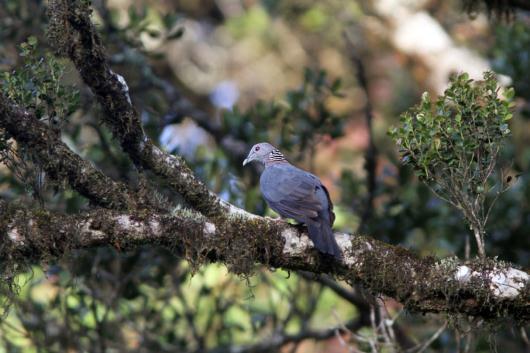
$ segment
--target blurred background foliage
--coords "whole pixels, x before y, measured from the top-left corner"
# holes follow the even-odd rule
[[[530,19],[527,14],[514,12],[506,22],[478,12],[471,19],[458,1],[429,0],[407,1],[226,0],[176,1],[130,0],[93,0],[93,21],[97,23],[114,70],[126,78],[135,108],[140,112],[146,131],[166,149],[184,156],[198,176],[222,197],[254,213],[272,215],[259,195],[257,170],[240,166],[250,145],[265,140],[279,146],[292,162],[319,175],[330,191],[337,213],[336,229],[347,232],[362,231],[378,239],[405,246],[422,255],[467,257],[471,234],[460,214],[435,196],[399,160],[396,146],[386,134],[389,127],[398,124],[400,114],[418,102],[425,90],[435,97],[445,90],[450,74],[465,71],[478,80],[488,68],[500,74],[501,83],[515,87],[516,110],[509,123],[512,135],[498,163],[513,185],[498,201],[486,229],[487,255],[514,262],[524,268],[530,267],[530,192],[528,171],[530,160],[530,61]],[[0,352],[230,352],[237,347],[255,352],[387,352],[424,349],[421,343],[436,334],[436,340],[425,350],[440,352],[473,351],[528,352],[527,330],[508,323],[491,325],[440,315],[423,317],[403,312],[399,304],[321,277],[260,269],[250,278],[237,278],[215,264],[194,271],[166,249],[148,248],[129,253],[103,248],[73,252],[58,262],[29,268],[15,278],[20,289],[0,321]],[[113,177],[137,184],[137,176],[107,129],[97,122],[101,111],[70,63],[52,59],[46,36],[46,2],[38,0],[4,0],[0,2],[0,67],[3,90],[26,83],[27,95],[14,91],[33,109],[41,109],[41,119],[48,119],[45,102],[30,103],[42,90],[47,74],[60,71],[63,88],[75,85],[80,97],[67,90],[60,94],[62,123],[57,125],[63,140],[76,152]],[[74,191],[47,182],[41,172],[18,175],[6,165],[0,165],[0,196],[5,199],[72,213],[88,208],[88,202]],[[182,203],[154,178],[150,179],[175,206]],[[345,325],[349,328],[341,335],[317,335],[330,328]],[[28,68],[28,50],[47,60]],[[269,344],[281,336],[286,343],[260,350],[259,343]]]

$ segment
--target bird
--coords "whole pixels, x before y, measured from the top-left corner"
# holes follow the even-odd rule
[[[247,157],[243,162],[243,166],[254,161],[262,163],[264,168],[260,178],[260,190],[269,207],[283,218],[290,218],[307,226],[308,234],[314,245],[320,252],[340,259],[342,254],[333,234],[332,228],[335,218],[333,207],[328,191],[318,177],[291,164],[279,150],[267,142],[261,142],[252,147]]]

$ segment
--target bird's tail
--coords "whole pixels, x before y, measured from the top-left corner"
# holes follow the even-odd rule
[[[331,255],[338,259],[342,259],[342,253],[336,241],[330,224],[324,220],[314,221],[307,222],[309,237],[313,242],[315,246],[320,252]]]

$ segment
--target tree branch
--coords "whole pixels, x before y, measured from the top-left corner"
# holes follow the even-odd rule
[[[296,344],[308,339],[320,341],[332,338],[332,337],[346,333],[348,330],[355,331],[361,328],[360,322],[357,320],[353,320],[344,325],[323,330],[304,330],[296,334],[291,334],[279,333],[256,344],[244,346],[236,346],[222,347],[210,350],[206,353],[262,353],[275,352],[284,346],[292,343]]]
[[[373,109],[371,101],[364,63],[349,33],[345,32],[344,35],[352,64],[355,66],[357,82],[364,92],[366,101],[363,108],[369,139],[369,145],[365,152],[365,161],[364,168],[367,175],[366,179],[367,185],[367,195],[358,230],[362,232],[366,231],[366,227],[372,216],[373,210],[373,203],[376,193],[376,179],[377,149],[374,142],[373,129]]]
[[[4,95],[0,92],[0,127],[4,128],[19,144],[36,156],[39,163],[49,176],[55,180],[61,182],[66,179],[70,185],[82,195],[86,197],[95,205],[117,209],[126,209],[137,203],[125,185],[114,181],[95,168],[90,162],[86,161],[71,151],[47,125],[40,121],[31,113],[9,101]]]
[[[438,260],[418,257],[410,251],[366,237],[335,233],[337,240],[344,253],[343,261],[337,263],[315,251],[306,233],[293,226],[259,217],[226,217],[215,224],[197,213],[184,210],[171,215],[143,212],[123,213],[101,209],[78,215],[64,215],[28,210],[2,202],[0,206],[0,233],[5,238],[0,240],[0,257],[13,262],[27,262],[28,256],[36,260],[43,256],[60,256],[68,250],[97,246],[110,245],[122,249],[132,249],[145,244],[159,244],[167,246],[197,265],[210,261],[225,263],[232,272],[250,274],[257,262],[270,267],[330,274],[344,279],[351,283],[360,282],[373,293],[379,293],[395,298],[411,311],[460,313],[489,319],[503,317],[512,317],[522,322],[530,322],[530,274],[493,260],[485,259],[461,263],[453,258]]]
[[[329,288],[340,297],[356,306],[359,313],[359,318],[361,326],[369,326],[371,323],[371,306],[375,305],[376,298],[370,295],[366,297],[357,292],[352,288],[347,288],[340,284],[327,274],[321,274],[317,275],[304,271],[300,271],[297,273],[306,279],[315,281]],[[396,340],[402,350],[406,350],[414,345],[412,341],[401,327],[397,323],[393,323],[393,328],[396,334]],[[376,319],[376,324],[380,323],[381,319],[380,314]]]
[[[225,215],[229,207],[214,194],[210,192],[202,182],[196,179],[184,160],[179,156],[175,156],[163,151],[154,144],[144,131],[139,117],[132,105],[128,91],[128,87],[123,77],[113,72],[108,62],[99,36],[90,20],[90,6],[85,2],[62,0],[51,0],[48,11],[50,17],[49,36],[59,54],[66,55],[72,60],[83,80],[91,89],[104,111],[103,120],[110,128],[114,135],[120,142],[122,148],[130,157],[137,168],[142,169],[148,169],[165,179],[170,187],[181,195],[193,208],[209,217]]]

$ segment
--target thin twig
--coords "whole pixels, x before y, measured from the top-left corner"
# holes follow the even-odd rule
[[[365,152],[365,163],[364,167],[367,174],[366,183],[367,181],[367,194],[364,208],[358,228],[360,232],[366,231],[366,227],[372,216],[373,212],[373,203],[376,192],[376,177],[377,149],[374,142],[373,129],[373,107],[371,101],[365,67],[364,63],[354,43],[352,36],[349,32],[345,31],[343,33],[349,52],[350,59],[355,67],[357,80],[365,95],[365,103],[364,108],[365,120],[368,133],[368,147]]]
[[[406,352],[415,353],[421,353],[423,352],[444,332],[448,325],[448,321],[445,321],[443,325],[426,341],[420,345],[407,350]]]

